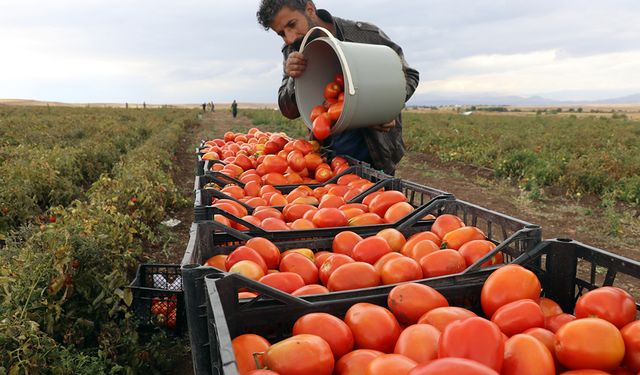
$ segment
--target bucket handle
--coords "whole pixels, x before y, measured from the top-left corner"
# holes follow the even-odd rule
[[[339,56],[340,61],[344,63],[345,70],[344,74],[346,78],[346,82],[348,83],[348,92],[351,96],[355,95],[355,90],[349,66],[345,56],[339,43],[337,39],[332,35],[330,31],[320,26],[316,26],[311,28],[304,37],[301,44],[299,51],[301,53],[303,52],[306,45],[308,39],[314,30],[319,30],[325,33],[332,41]]]

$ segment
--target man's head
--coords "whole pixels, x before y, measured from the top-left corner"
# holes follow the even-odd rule
[[[283,38],[285,44],[290,45],[300,41],[309,29],[317,25],[317,18],[315,4],[310,0],[262,0],[257,15],[258,21],[266,30],[273,29],[277,34]]]

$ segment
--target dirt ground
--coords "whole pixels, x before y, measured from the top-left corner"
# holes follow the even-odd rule
[[[531,200],[531,193],[523,191],[509,182],[495,178],[493,171],[485,168],[479,168],[459,163],[444,163],[431,154],[408,153],[400,164],[395,176],[452,193],[459,199],[542,226],[543,238],[569,238],[634,259],[640,259],[640,209],[620,205],[615,209],[601,208],[599,200],[594,197],[571,197],[545,192],[542,199]],[[228,130],[245,131],[254,126],[250,120],[242,115],[234,119],[228,111],[217,111],[203,114],[199,125],[189,129],[176,153],[174,181],[184,196],[192,201],[195,166],[194,150],[201,140],[218,137]],[[182,222],[172,230],[174,238],[165,250],[170,261],[179,263],[184,253],[188,241],[190,224],[193,220],[193,208],[189,206],[175,212],[173,216]],[[175,372],[182,374],[191,373],[189,360]],[[628,289],[640,290],[637,280],[631,280]]]

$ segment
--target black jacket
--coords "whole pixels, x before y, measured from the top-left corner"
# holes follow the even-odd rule
[[[393,49],[401,58],[406,79],[406,89],[407,93],[405,102],[412,96],[419,83],[419,72],[409,66],[405,60],[401,47],[395,43],[377,26],[363,22],[359,22],[333,17],[326,10],[320,9],[316,13],[323,21],[334,24],[337,33],[336,38],[342,41],[386,45]],[[400,114],[396,120],[396,126],[389,132],[382,132],[369,128],[363,129],[364,138],[369,150],[374,168],[382,170],[390,174],[394,174],[396,166],[403,156],[405,151],[402,135],[402,120]],[[284,73],[278,99],[279,108],[285,117],[292,119],[300,116],[296,103],[293,78]],[[282,50],[285,63],[289,53],[299,50],[296,45],[285,45]]]

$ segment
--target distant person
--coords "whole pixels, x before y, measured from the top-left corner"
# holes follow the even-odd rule
[[[379,28],[373,24],[348,20],[332,16],[327,10],[317,8],[312,0],[262,0],[257,14],[258,22],[267,30],[271,29],[283,38],[284,75],[278,94],[279,109],[285,117],[292,119],[300,116],[295,97],[294,78],[300,77],[304,73],[307,62],[303,54],[298,52],[303,38],[312,27],[320,26],[328,30],[339,40],[367,44],[385,45],[393,49],[401,60],[406,80],[406,95],[405,102],[412,96],[419,83],[419,72],[409,66],[405,60],[401,47],[394,42]],[[344,154],[369,163],[375,168],[392,175],[395,173],[396,166],[406,152],[402,137],[402,121],[400,113],[397,118],[386,124],[374,124],[370,127],[345,131],[331,136],[323,142],[325,146],[329,145],[336,154]]]
[[[143,102],[143,109],[146,109],[146,102]]]
[[[206,112],[206,105],[208,104],[204,103],[202,105],[203,112]]]
[[[231,109],[233,117],[234,118],[236,118],[238,111],[238,106],[236,100],[233,100],[232,104],[231,105]]]
[[[213,101],[212,100],[210,104],[211,108],[211,112],[215,112],[215,106]]]

